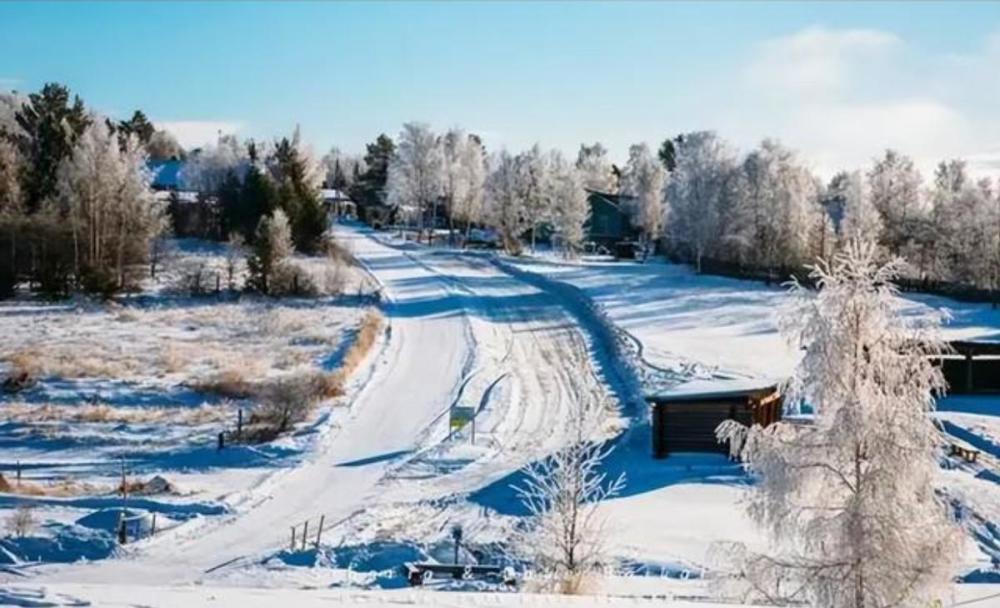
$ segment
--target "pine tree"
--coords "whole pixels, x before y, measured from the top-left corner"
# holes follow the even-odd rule
[[[359,205],[368,206],[384,204],[385,200],[386,184],[388,177],[388,166],[395,152],[395,145],[392,139],[384,134],[380,134],[374,143],[367,144],[364,160],[365,169],[362,173],[359,166],[355,164],[356,175],[351,188],[351,196]]]
[[[271,176],[275,183],[278,205],[283,209],[291,224],[293,239],[297,249],[306,253],[316,252],[321,245],[322,237],[328,227],[327,216],[320,199],[319,189],[323,178],[319,164],[315,162],[309,150],[302,144],[298,127],[291,138],[282,138],[275,146],[267,162]]]
[[[74,97],[71,104],[69,90],[64,86],[54,83],[47,83],[39,93],[30,94],[28,100],[14,116],[24,134],[18,138],[23,156],[26,160],[22,183],[27,211],[33,212],[39,209],[43,201],[54,196],[56,192],[57,174],[60,163],[72,153],[73,146],[90,122],[80,97]]]
[[[156,129],[141,110],[136,110],[131,118],[127,120],[119,122],[117,126],[117,132],[124,149],[124,142],[130,135],[135,135],[143,146],[148,145]]]

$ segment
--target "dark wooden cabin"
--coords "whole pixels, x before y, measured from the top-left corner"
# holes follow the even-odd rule
[[[994,342],[954,341],[950,343],[953,352],[941,358],[942,371],[949,386],[948,394],[1000,393],[1000,343]]]
[[[725,420],[734,419],[746,425],[757,424],[766,426],[781,419],[782,400],[775,384],[756,385],[740,383],[701,390],[694,383],[675,391],[647,396],[652,409],[652,445],[654,458],[663,458],[674,452],[706,452],[728,454],[728,446],[716,440],[715,429]]]

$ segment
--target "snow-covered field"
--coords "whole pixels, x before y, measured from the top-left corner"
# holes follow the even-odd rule
[[[194,305],[130,306],[122,310],[57,311],[35,331],[18,333],[16,347],[29,350],[34,343],[122,345],[101,359],[117,365],[123,380],[110,388],[88,376],[48,380],[24,394],[11,415],[68,393],[58,406],[82,407],[94,396],[118,410],[164,407],[171,422],[121,419],[93,427],[94,445],[35,442],[17,434],[21,424],[43,437],[45,424],[73,426],[63,422],[30,420],[0,424],[0,441],[7,442],[2,463],[38,461],[25,475],[78,468],[90,483],[113,484],[121,442],[164,442],[148,472],[170,471],[182,494],[147,502],[222,507],[221,512],[174,516],[160,510],[174,528],[115,550],[114,559],[74,564],[19,565],[1,575],[0,602],[57,605],[83,600],[104,606],[147,602],[155,594],[156,605],[313,603],[443,605],[590,605],[595,598],[559,598],[521,593],[468,594],[469,589],[499,589],[487,584],[437,582],[427,590],[388,590],[406,585],[399,569],[401,562],[422,559],[451,561],[451,527],[464,527],[464,557],[502,558],[498,545],[525,514],[512,489],[520,468],[566,443],[569,408],[591,391],[605,395],[612,405],[599,434],[616,442],[605,470],[628,476],[623,494],[601,505],[611,524],[612,552],[626,564],[626,574],[599,581],[602,604],[643,605],[647,600],[667,606],[712,606],[711,551],[721,541],[760,546],[764,539],[744,515],[740,499],[749,481],[738,466],[715,455],[677,455],[665,460],[652,460],[642,391],[697,380],[781,378],[791,370],[795,357],[777,335],[774,313],[788,298],[784,291],[752,283],[694,275],[685,268],[662,264],[561,263],[540,259],[511,259],[428,248],[357,228],[338,227],[336,232],[379,284],[388,328],[347,387],[346,407],[326,409],[290,437],[244,451],[214,451],[216,421],[231,418],[231,404],[187,396],[196,379],[224,372],[231,346],[241,369],[257,366],[274,375],[299,366],[333,366],[357,320],[358,302],[295,303],[287,308],[259,301],[213,302],[211,314]],[[955,400],[942,404],[941,418],[985,453],[977,465],[944,459],[943,484],[970,517],[971,548],[961,573],[973,580],[990,580],[990,551],[998,545],[997,415],[996,400]],[[1000,317],[986,308],[953,305],[952,337],[996,336]],[[64,523],[121,503],[109,496],[103,504],[49,503],[50,518]],[[988,606],[992,585],[956,585],[954,599]],[[156,352],[188,338],[193,348],[175,365]],[[473,413],[475,424],[452,431],[448,415],[457,406]],[[205,425],[178,422],[179,411],[205,410]],[[911,306],[938,305],[934,298],[919,298]],[[129,466],[139,471],[143,459],[132,457]],[[11,330],[18,321],[0,316]]]
[[[567,284],[594,301],[635,346],[641,360],[646,391],[734,386],[741,383],[779,381],[789,376],[796,362],[795,352],[779,334],[778,317],[792,301],[786,288],[753,282],[696,274],[689,267],[654,261],[646,264],[600,260],[566,263],[548,256],[507,260],[518,268]],[[960,574],[973,581],[1000,581],[1000,466],[1000,398],[956,396],[941,400],[936,414],[954,442],[980,450],[979,462],[971,465],[951,456],[943,459],[942,486],[965,517],[971,543]],[[942,332],[945,339],[992,341],[1000,340],[1000,312],[987,304],[968,304],[936,296],[905,294],[900,303],[905,314],[921,314],[931,309],[945,312],[948,318]],[[698,504],[698,510],[712,509],[720,522],[735,523],[720,539],[747,540],[746,521],[742,520],[736,493],[715,489],[713,501],[708,488],[698,488],[694,495],[707,498]],[[684,543],[672,537],[657,548],[669,554]],[[621,512],[631,519],[644,516],[646,494],[641,507]],[[687,522],[678,529],[690,531],[697,522]],[[673,526],[649,526],[662,534]],[[704,529],[693,536],[704,540]]]
[[[183,521],[228,513],[241,502],[241,490],[259,484],[276,470],[293,466],[340,413],[341,400],[324,401],[307,421],[289,436],[261,445],[241,444],[217,450],[217,434],[235,429],[241,409],[249,419],[257,402],[251,390],[279,378],[335,370],[354,338],[372,289],[360,269],[343,269],[350,296],[273,300],[231,294],[188,296],[171,292],[179,270],[193,265],[222,268],[226,251],[217,246],[198,246],[188,240],[156,281],[148,281],[143,291],[106,305],[81,298],[66,304],[21,300],[0,303],[0,331],[5,337],[0,356],[0,376],[27,372],[33,381],[24,389],[0,394],[0,473],[13,492],[0,495],[0,518],[8,529],[16,509],[29,506],[35,523],[23,538],[0,539],[0,563],[62,562],[109,557],[115,549],[113,538],[122,502],[119,491],[123,467],[130,484],[147,484],[158,476],[153,486],[133,488],[127,504],[131,536],[148,534],[155,528],[158,534]],[[369,291],[367,299],[357,296],[359,289]]]

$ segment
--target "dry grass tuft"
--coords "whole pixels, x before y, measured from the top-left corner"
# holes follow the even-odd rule
[[[90,495],[106,491],[107,488],[79,482],[69,479],[63,479],[43,484],[29,481],[24,481],[12,483],[8,481],[0,473],[0,492],[26,496],[67,497]]]
[[[369,309],[364,315],[359,329],[357,338],[346,354],[341,369],[346,370],[347,375],[355,371],[367,355],[375,341],[382,326],[384,320],[381,312],[376,309]]]
[[[208,404],[192,408],[160,407],[116,407],[103,404],[72,405],[52,404],[29,404],[18,402],[4,404],[0,411],[0,421],[25,423],[63,422],[132,424],[155,423],[166,423],[197,426],[231,419],[233,407],[230,403]]]
[[[198,392],[212,394],[231,399],[243,399],[249,397],[255,393],[254,387],[239,368],[231,367],[204,379],[190,383],[189,387]]]
[[[30,379],[39,378],[45,371],[45,367],[42,362],[42,357],[38,350],[32,348],[17,351],[3,358],[10,365],[10,377],[22,377]]]

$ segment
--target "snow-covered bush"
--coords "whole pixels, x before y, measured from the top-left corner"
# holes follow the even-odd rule
[[[7,518],[7,528],[10,534],[19,538],[23,538],[31,533],[37,524],[37,520],[34,513],[34,506],[26,503],[18,506],[14,512]]]

